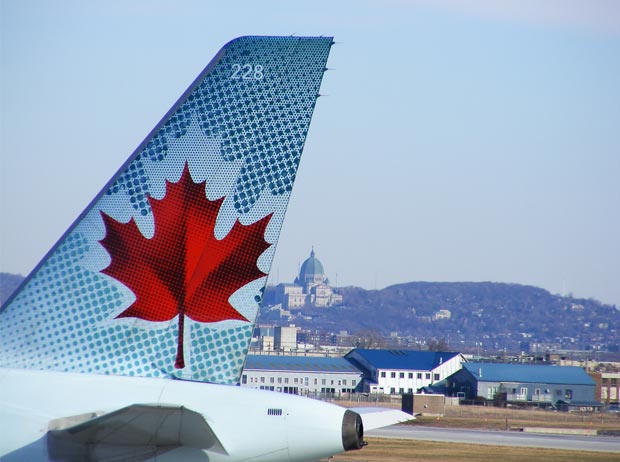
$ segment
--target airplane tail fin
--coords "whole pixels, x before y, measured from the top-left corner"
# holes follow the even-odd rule
[[[20,287],[0,310],[0,366],[5,367],[152,377],[171,377],[227,384],[238,383],[259,307],[332,42],[332,37],[242,37],[227,43]]]

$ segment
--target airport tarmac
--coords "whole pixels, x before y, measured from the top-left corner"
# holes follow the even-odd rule
[[[612,452],[620,453],[620,437],[604,436],[588,436],[536,434],[517,432],[495,431],[463,429],[453,429],[400,425],[367,431],[366,436],[385,438],[407,439],[446,442],[508,446],[544,448],[555,449]]]

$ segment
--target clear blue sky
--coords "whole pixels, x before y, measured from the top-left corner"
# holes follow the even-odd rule
[[[239,35],[333,35],[339,44],[334,47],[319,100],[273,266],[271,283],[291,281],[313,244],[333,283],[374,288],[409,281],[496,281],[528,284],[620,305],[620,2],[609,0],[530,0],[246,1],[1,1],[0,271],[26,274],[32,269],[224,43]]]

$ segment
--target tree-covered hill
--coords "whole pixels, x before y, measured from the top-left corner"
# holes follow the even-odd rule
[[[449,283],[427,282],[412,282],[391,286],[381,290],[365,290],[354,286],[338,289],[345,299],[342,305],[330,308],[303,309],[288,321],[309,329],[329,330],[336,332],[345,329],[353,333],[374,330],[381,331],[385,336],[395,332],[400,337],[410,336],[421,339],[445,338],[456,348],[462,345],[476,348],[476,341],[491,349],[523,350],[528,349],[578,349],[601,348],[617,351],[620,343],[620,313],[615,306],[605,305],[593,299],[579,299],[554,295],[543,289],[525,285],[485,282],[461,282]],[[263,310],[262,322],[274,316],[273,311]],[[265,298],[270,299],[269,288]]]
[[[593,299],[581,299],[554,295],[540,288],[515,284],[484,282],[412,282],[390,286],[381,290],[367,290],[356,287],[338,288],[344,300],[342,305],[329,308],[304,308],[282,318],[279,310],[270,308],[275,296],[273,286],[266,289],[259,322],[286,325],[293,323],[308,330],[337,333],[344,330],[351,333],[370,332],[416,339],[445,339],[453,349],[469,349],[521,351],[526,350],[598,349],[616,352],[620,350],[620,311],[617,307],[603,304]],[[19,275],[0,273],[0,301],[4,302],[24,278]]]
[[[0,273],[0,304],[4,303],[4,302],[13,292],[18,286],[24,278],[24,276],[7,273]]]

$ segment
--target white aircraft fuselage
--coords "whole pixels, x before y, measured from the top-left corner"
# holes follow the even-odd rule
[[[71,426],[81,418],[85,419],[136,404],[181,406],[201,414],[221,443],[221,448],[197,448],[179,447],[157,456],[157,461],[206,460],[211,462],[256,461],[314,461],[330,453],[336,454],[344,451],[341,427],[346,409],[327,403],[297,396],[241,387],[162,379],[65,373],[12,369],[0,369],[0,410],[2,434],[0,442],[0,461],[50,461],[47,432],[61,427],[63,422]],[[66,421],[67,416],[78,416],[74,421]],[[196,458],[202,452],[207,458]]]
[[[238,386],[295,177],[332,43],[332,37],[246,37],[231,40],[222,48],[0,310],[0,462],[208,462],[307,462],[364,446],[362,431],[409,420],[411,416],[392,409],[348,409],[306,398]]]

